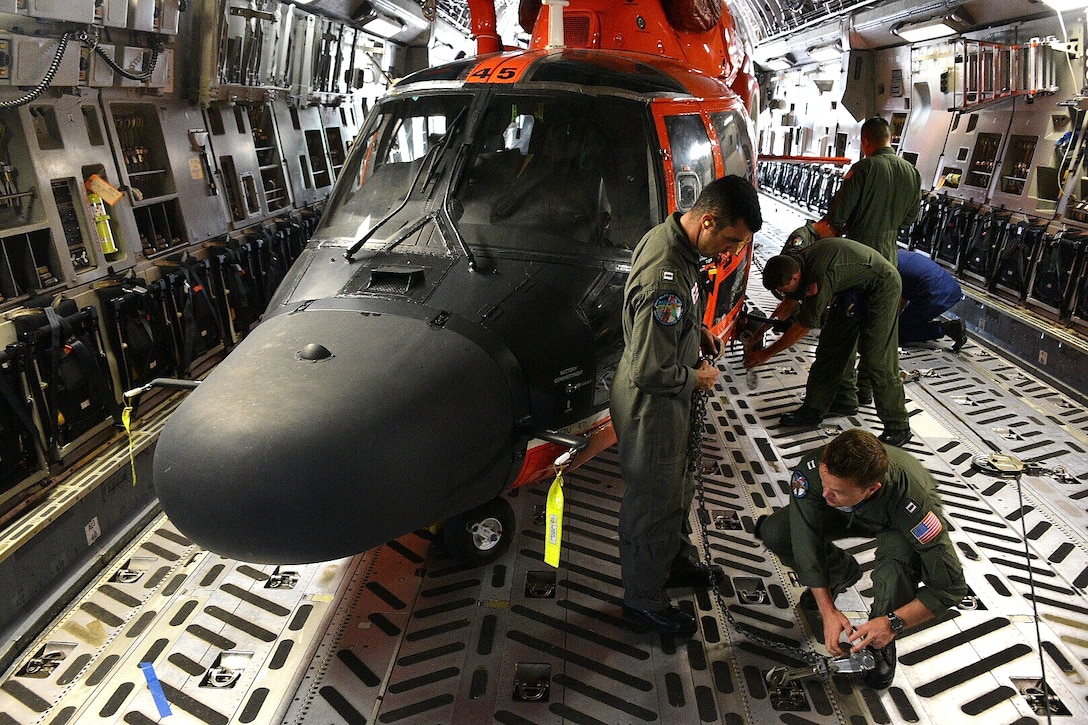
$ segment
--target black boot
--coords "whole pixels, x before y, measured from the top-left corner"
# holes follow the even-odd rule
[[[685,636],[694,635],[697,630],[697,626],[695,618],[679,609],[670,603],[664,610],[647,610],[637,609],[623,605],[623,614],[629,619],[657,630],[666,634]]]

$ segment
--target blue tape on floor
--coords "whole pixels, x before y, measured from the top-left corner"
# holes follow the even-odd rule
[[[139,666],[143,672],[147,683],[148,688],[152,695],[160,716],[165,717],[172,715],[170,706],[155,672],[151,662],[141,662]]]

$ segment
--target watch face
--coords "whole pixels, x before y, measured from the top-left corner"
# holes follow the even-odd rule
[[[890,623],[891,627],[897,634],[902,632],[904,628],[904,623],[902,619],[896,614],[892,613],[887,615]]]

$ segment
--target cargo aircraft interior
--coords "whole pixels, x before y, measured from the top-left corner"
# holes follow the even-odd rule
[[[456,723],[786,723],[1084,723],[1088,712],[1088,0],[76,0],[0,0],[0,724]],[[786,333],[763,323],[779,303],[762,276],[797,228],[824,218],[865,151],[861,126],[875,116],[887,122],[890,150],[919,172],[919,205],[895,244],[930,260],[962,286],[962,299],[942,314],[957,334],[897,348],[912,436],[900,446],[933,476],[968,592],[952,609],[897,636],[897,665],[889,687],[866,685],[872,657],[831,654],[797,573],[763,545],[756,526],[797,497],[795,469],[808,453],[851,429],[883,430],[873,402],[797,427],[780,420],[804,402],[819,331],[758,367],[747,355]],[[666,590],[697,628],[693,637],[668,635],[625,615],[618,532],[625,485],[608,403],[624,344],[625,286],[639,240],[724,175],[742,176],[758,190],[764,224],[749,243],[700,264],[707,325],[722,342],[718,380],[691,428],[696,490],[690,540],[726,576],[712,587]],[[835,600],[855,627],[866,622],[881,583],[875,539],[857,536],[841,542],[862,572]]]

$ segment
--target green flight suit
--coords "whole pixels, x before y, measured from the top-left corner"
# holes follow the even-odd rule
[[[882,147],[866,158],[853,165],[845,177],[842,185],[831,201],[826,219],[846,237],[878,250],[892,265],[896,265],[897,249],[896,241],[899,230],[917,219],[920,209],[921,176],[918,170],[889,147]]]
[[[675,214],[646,234],[634,250],[622,315],[625,349],[617,367],[611,397],[611,414],[618,440],[621,469],[626,487],[620,510],[619,547],[625,603],[632,608],[659,611],[669,603],[662,589],[675,559],[699,560],[698,551],[690,542],[689,512],[694,493],[694,480],[687,466],[692,393],[696,386],[704,303],[699,290],[699,256],[681,228],[679,214]]]
[[[886,431],[909,429],[903,384],[900,378],[897,346],[899,302],[901,295],[901,282],[897,269],[873,250],[849,239],[829,238],[813,242],[790,252],[801,264],[802,290],[814,281],[819,289],[816,295],[801,302],[797,319],[804,327],[821,330],[814,361],[809,372],[804,405],[822,414],[828,411],[844,383],[844,371],[852,369],[855,348],[859,356],[858,370],[872,383],[875,407]],[[843,305],[832,305],[837,295],[854,288],[865,309],[863,314],[853,317]]]
[[[870,156],[854,164],[846,175],[842,185],[829,204],[829,210],[825,218],[837,229],[844,230],[842,235],[876,250],[893,265],[897,266],[897,238],[899,230],[915,221],[920,213],[921,177],[914,165],[897,155],[894,150],[887,146],[878,149]],[[858,388],[868,398],[871,383],[854,369],[852,354],[848,367],[844,369],[844,381],[835,403],[845,406],[856,405]]]
[[[900,448],[884,445],[891,465],[877,493],[848,512],[832,507],[824,500],[819,468],[823,447],[805,454],[792,472],[790,503],[761,522],[758,534],[768,548],[797,573],[798,583],[808,587],[831,587],[842,582],[853,565],[849,554],[831,542],[846,537],[875,537],[877,543],[872,578],[874,599],[869,617],[883,616],[917,597],[935,617],[959,603],[968,593],[960,561],[947,531],[948,527],[935,481],[917,460]]]

